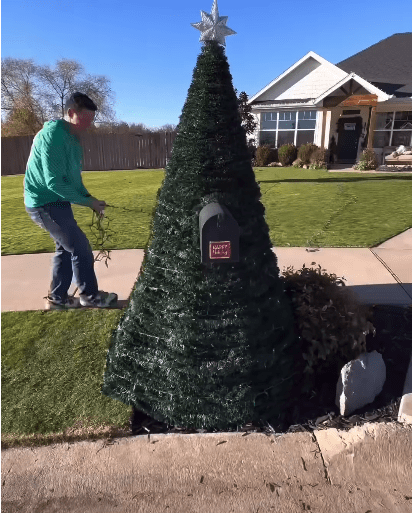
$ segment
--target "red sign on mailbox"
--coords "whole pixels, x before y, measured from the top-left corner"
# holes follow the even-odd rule
[[[239,243],[240,229],[237,222],[225,205],[217,202],[212,202],[204,206],[199,213],[200,256],[203,264],[225,265],[227,263],[239,262]]]
[[[214,242],[210,241],[209,248],[209,259],[223,259],[231,257],[231,242],[229,241]]]

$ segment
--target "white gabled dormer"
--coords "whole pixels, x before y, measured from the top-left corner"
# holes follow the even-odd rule
[[[290,100],[294,100],[298,103],[313,104],[315,99],[332,87],[338,82],[348,76],[348,74],[311,50],[303,57],[250,99],[247,103],[254,104],[264,102],[269,105],[271,100],[275,100],[277,104],[282,104],[282,100],[290,104]]]
[[[389,99],[393,96],[389,95],[378,88],[353,72],[351,72],[344,77],[327,90],[317,97],[314,102],[317,105],[322,105],[323,100],[328,96],[333,94],[333,96],[347,96],[342,88],[344,89],[345,85],[349,83],[352,80],[358,84],[358,94],[363,94],[367,93],[374,94],[378,97],[378,102],[385,101]]]

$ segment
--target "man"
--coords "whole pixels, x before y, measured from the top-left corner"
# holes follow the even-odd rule
[[[97,107],[91,99],[84,94],[76,92],[66,102],[64,119],[53,120],[45,123],[43,129],[38,132],[34,138],[26,169],[24,181],[24,201],[26,210],[37,225],[49,232],[56,245],[56,251],[53,261],[52,279],[49,292],[46,298],[46,309],[59,309],[76,308],[80,306],[103,308],[113,305],[117,300],[117,294],[99,291],[94,268],[94,258],[92,249],[86,236],[78,226],[72,212],[71,203],[86,206],[101,214],[106,204],[90,195],[83,184],[81,177],[82,148],[77,136],[82,131],[87,129],[93,121]],[[79,290],[80,299],[68,296],[68,290],[72,282],[73,274]]]

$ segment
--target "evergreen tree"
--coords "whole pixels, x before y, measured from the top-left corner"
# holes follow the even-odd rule
[[[298,338],[294,330],[291,306],[285,294],[265,219],[259,186],[256,182],[227,59],[221,46],[215,41],[206,41],[198,58],[192,81],[179,123],[171,159],[166,167],[164,180],[158,194],[152,221],[151,235],[147,245],[140,275],[136,281],[128,306],[113,334],[107,357],[102,394],[134,407],[156,419],[174,426],[227,430],[261,419],[272,419],[282,412],[289,397],[297,370],[296,363],[301,357]],[[214,201],[224,205],[238,223],[240,230],[239,263],[221,261],[205,264],[201,263],[199,213],[204,206]]]
[[[252,113],[252,108],[250,104],[248,104],[248,98],[247,94],[243,90],[238,96],[238,107],[241,117],[242,125],[245,130],[246,134],[253,134],[256,128],[257,124],[254,117]],[[235,92],[237,96],[237,91],[235,88]]]

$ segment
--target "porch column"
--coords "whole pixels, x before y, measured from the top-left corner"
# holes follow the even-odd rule
[[[376,107],[374,106],[371,111],[370,126],[369,124],[368,138],[367,149],[372,149],[373,140],[374,132],[376,124]]]
[[[327,113],[328,111],[324,109],[322,109],[322,120],[321,135],[320,148],[323,149],[325,148],[325,139],[326,123]]]

